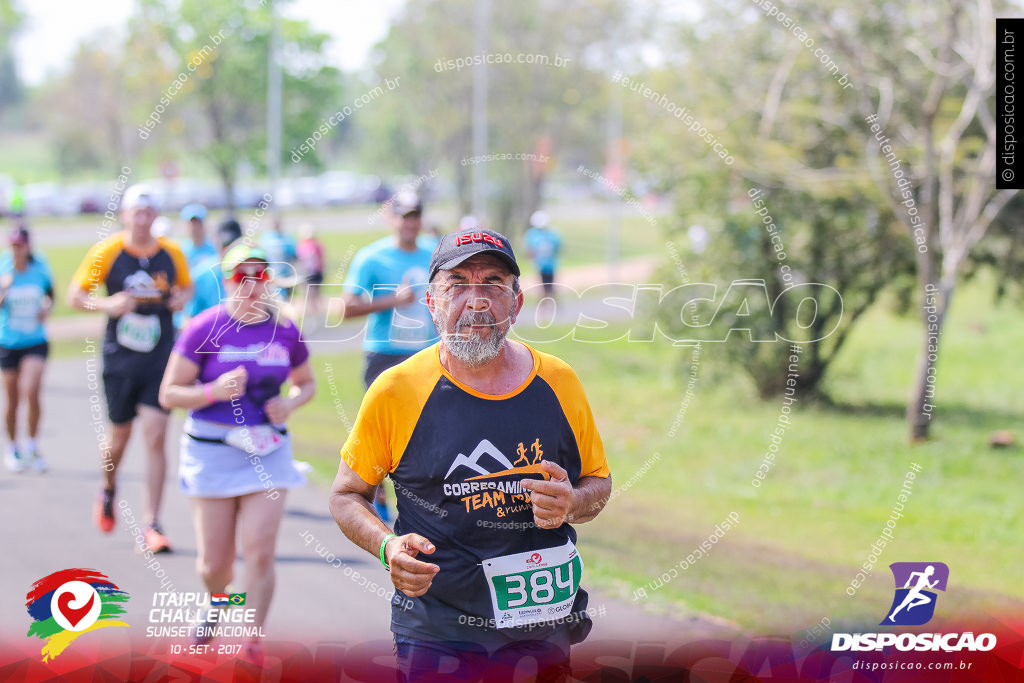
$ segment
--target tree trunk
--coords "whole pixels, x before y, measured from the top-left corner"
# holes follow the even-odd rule
[[[233,170],[226,166],[221,166],[218,170],[224,188],[225,196],[225,208],[228,215],[233,216],[235,211],[234,198],[234,191],[235,182]]]

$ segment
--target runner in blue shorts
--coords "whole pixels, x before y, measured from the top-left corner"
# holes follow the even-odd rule
[[[28,231],[20,225],[10,236],[11,255],[0,259],[0,363],[7,400],[6,423],[9,444],[4,463],[11,472],[21,472],[29,468],[43,473],[48,469],[36,442],[41,415],[40,391],[49,349],[44,323],[53,305],[53,278],[48,265],[42,255],[31,252]],[[17,435],[17,421],[19,406],[27,403],[27,440],[19,447]]]

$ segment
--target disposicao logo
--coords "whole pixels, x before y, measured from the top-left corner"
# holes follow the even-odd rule
[[[33,621],[26,636],[35,636],[45,641],[41,651],[43,661],[51,660],[60,654],[77,638],[85,633],[109,626],[130,626],[114,617],[124,614],[129,595],[121,590],[102,573],[91,569],[74,568],[55,572],[35,582],[26,597],[26,608]]]
[[[949,576],[949,569],[946,564],[939,562],[899,562],[889,565],[894,576],[896,591],[888,614],[879,625],[922,625],[930,621],[934,613],[937,597],[936,590],[945,592]]]
[[[891,605],[880,626],[914,626],[926,624],[933,617],[937,599],[937,591],[946,591],[949,574],[949,566],[940,562],[898,562],[890,565],[895,581],[895,594]],[[887,647],[894,647],[900,651],[942,651],[947,652],[992,650],[997,642],[995,634],[983,633],[976,636],[971,632],[957,633],[833,633],[831,651],[882,651]]]

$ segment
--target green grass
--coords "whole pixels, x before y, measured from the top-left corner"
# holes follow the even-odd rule
[[[558,220],[555,225],[563,240],[560,269],[606,262],[608,258],[608,223],[606,218],[592,219]],[[619,258],[626,259],[663,253],[664,238],[660,229],[650,224],[631,209],[625,206],[622,210],[619,244]],[[533,272],[532,264],[528,263],[525,247],[517,244],[518,255],[526,272]]]
[[[1019,390],[1024,373],[1014,341],[1024,338],[1024,323],[1017,308],[991,306],[981,285],[961,290],[943,334],[932,442],[910,447],[902,413],[918,342],[919,324],[876,307],[850,339],[825,387],[838,406],[798,402],[773,467],[760,488],[751,486],[779,414],[781,401],[760,402],[742,375],[722,373],[720,353],[712,343],[704,345],[696,391],[675,436],[669,435],[685,390],[689,353],[663,344],[581,344],[570,339],[541,346],[569,361],[583,380],[601,431],[616,486],[622,486],[657,452],[661,459],[611,502],[598,519],[580,528],[580,547],[587,563],[588,582],[627,600],[637,588],[647,585],[645,608],[695,610],[717,615],[755,632],[795,632],[828,617],[836,624],[870,626],[879,622],[892,597],[891,561],[942,561],[951,567],[950,587],[939,603],[945,618],[966,612],[996,612],[1022,608],[1024,591],[1019,582],[1022,502],[1018,492],[1024,464],[1020,449],[992,450],[986,444],[990,431],[1018,426],[1024,410]],[[320,481],[329,482],[336,470],[338,452],[361,399],[361,354],[313,356],[321,388],[314,404],[293,416],[298,451],[312,461]],[[845,592],[887,521],[912,461],[922,466],[895,532],[867,580],[853,598]],[[734,510],[741,520],[708,554],[656,591],[648,582],[681,562]],[[324,362],[332,364],[340,416],[325,378]]]

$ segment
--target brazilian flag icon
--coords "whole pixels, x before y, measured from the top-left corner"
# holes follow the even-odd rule
[[[242,593],[238,594],[229,594],[229,604],[239,606],[245,605],[246,599],[246,593]]]

